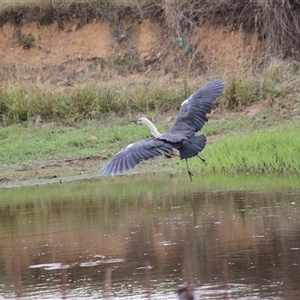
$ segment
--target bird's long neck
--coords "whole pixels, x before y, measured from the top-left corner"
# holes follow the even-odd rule
[[[156,138],[161,136],[161,132],[160,134],[155,126],[150,120],[146,119],[145,120],[144,124],[148,126],[153,136],[156,137]]]

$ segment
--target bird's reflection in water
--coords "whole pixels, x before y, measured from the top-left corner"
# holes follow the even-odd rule
[[[195,296],[194,288],[192,286],[184,285],[185,286],[180,286],[177,291],[178,293],[179,300],[194,300],[196,299]]]

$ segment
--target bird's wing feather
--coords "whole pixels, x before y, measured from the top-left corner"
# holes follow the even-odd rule
[[[172,149],[176,147],[176,145],[167,142],[156,138],[151,138],[131,144],[124,148],[119,151],[99,172],[104,176],[114,176],[122,173],[128,170],[133,168],[142,161],[164,154],[172,154]]]
[[[224,88],[225,84],[222,80],[213,80],[206,84],[205,86],[198,90],[183,102],[179,111],[178,115],[172,128],[163,134],[161,138],[171,142],[178,142],[185,139],[192,137],[195,133],[201,130],[207,120],[206,114],[210,113],[212,109],[213,103],[216,98],[220,96]]]

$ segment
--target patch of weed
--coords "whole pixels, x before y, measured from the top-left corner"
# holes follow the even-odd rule
[[[201,162],[194,159],[192,161],[193,168],[206,172],[229,173],[299,173],[300,167],[300,162],[298,158],[300,149],[300,138],[298,133],[300,128],[298,124],[287,123],[285,124],[252,132],[240,132],[226,136],[217,140],[205,148],[202,156],[208,161],[208,166],[202,166]]]

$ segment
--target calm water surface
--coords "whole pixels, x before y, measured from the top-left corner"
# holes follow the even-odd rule
[[[151,175],[141,175],[40,186],[0,190],[0,299],[177,299],[176,288],[185,283],[194,286],[198,299],[300,299],[300,182],[298,178],[280,178],[228,176],[196,178],[191,184],[186,177],[162,177]]]

